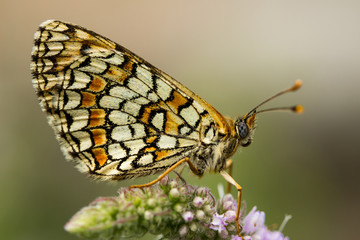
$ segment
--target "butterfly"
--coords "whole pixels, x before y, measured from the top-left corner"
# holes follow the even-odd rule
[[[53,20],[48,20],[41,24],[34,36],[34,45],[32,51],[31,69],[33,77],[33,83],[43,110],[47,115],[49,123],[53,128],[65,155],[80,171],[100,180],[119,180],[139,177],[162,172],[159,178],[147,184],[132,187],[150,186],[183,163],[187,163],[193,173],[200,177],[207,172],[219,173],[238,189],[237,224],[239,219],[241,188],[226,170],[232,166],[232,161],[228,159],[234,154],[239,146],[247,146],[252,142],[257,113],[273,110],[292,110],[296,112],[302,112],[301,105],[290,107],[257,111],[258,107],[275,97],[298,89],[302,84],[298,80],[294,86],[279,93],[268,99],[243,116],[235,119],[223,116],[212,106],[176,80],[125,48],[96,33],[74,24]],[[238,233],[241,231],[238,223]]]

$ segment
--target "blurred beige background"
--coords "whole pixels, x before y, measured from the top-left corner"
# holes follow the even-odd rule
[[[69,163],[65,162],[53,133],[40,109],[31,82],[29,67],[33,35],[40,23],[50,18],[76,23],[108,37],[136,53],[175,78],[209,102],[222,113],[234,117],[243,114],[268,96],[291,85],[296,78],[302,78],[305,84],[301,90],[273,101],[266,106],[283,106],[301,103],[305,106],[305,114],[270,113],[259,116],[258,127],[253,144],[248,148],[238,152],[234,158],[235,164],[234,178],[244,187],[244,197],[249,208],[255,205],[266,213],[266,224],[281,223],[285,214],[293,215],[284,232],[292,239],[357,239],[360,192],[358,175],[360,167],[359,147],[360,97],[360,2],[356,0],[312,0],[294,1],[290,0],[172,1],[163,0],[63,1],[20,1],[0,0],[0,7],[0,178],[0,238],[8,240],[77,239],[63,231],[63,225],[76,211],[97,197],[115,195],[118,187],[149,181],[144,179],[112,184],[94,182],[79,174]],[[199,180],[189,174],[184,175],[190,183],[208,186],[216,193],[218,183],[225,183],[221,176],[209,175]]]

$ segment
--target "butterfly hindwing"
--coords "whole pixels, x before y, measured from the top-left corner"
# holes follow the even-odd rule
[[[43,110],[47,113],[50,124],[53,128],[68,159],[74,161],[80,170],[103,179],[123,179],[151,174],[168,168],[197,148],[202,138],[206,138],[209,143],[217,137],[215,130],[225,135],[227,130],[224,118],[206,102],[169,76],[126,49],[106,38],[76,25],[52,20],[43,23],[35,35],[31,66],[34,86],[37,91]]]

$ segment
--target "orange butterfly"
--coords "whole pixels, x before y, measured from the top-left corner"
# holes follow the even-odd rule
[[[225,170],[232,167],[232,161],[228,159],[233,155],[239,146],[247,146],[251,143],[255,127],[256,115],[261,112],[275,110],[290,110],[301,112],[302,106],[271,109],[257,111],[258,107],[277,96],[296,90],[301,86],[301,81],[296,81],[294,86],[279,93],[260,104],[244,116],[234,120],[223,116],[215,109],[201,98],[171,77],[128,50],[106,38],[79,26],[55,20],[48,20],[40,25],[39,29],[35,34],[31,66],[34,86],[37,92],[42,108],[47,114],[50,124],[54,129],[63,151],[68,159],[73,162],[79,170],[101,180],[119,180],[143,176],[159,172],[163,172],[157,179],[147,184],[130,187],[147,187],[158,181],[185,161],[193,172],[200,177],[207,172],[220,173],[226,180],[238,189],[237,229],[240,236],[239,216],[241,199],[241,188]]]

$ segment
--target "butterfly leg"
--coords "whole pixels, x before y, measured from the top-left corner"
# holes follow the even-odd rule
[[[244,240],[244,239],[241,234],[241,230],[242,230],[240,227],[239,220],[241,204],[242,188],[226,171],[223,170],[219,172],[224,178],[227,182],[233,185],[237,188],[238,192],[238,199],[236,215],[235,222],[236,220],[236,228],[239,236]]]
[[[180,165],[185,162],[187,162],[189,165],[191,170],[194,171],[193,169],[194,167],[192,163],[191,163],[189,158],[185,158],[179,161],[175,164],[169,168],[156,179],[146,184],[136,185],[131,185],[130,188],[142,188],[151,186],[156,183],[158,182],[168,174],[175,169]],[[196,168],[195,170],[197,171]]]
[[[227,161],[225,167],[225,169],[228,169],[228,173],[231,177],[232,175],[233,165],[233,161],[230,159],[228,160]],[[226,193],[231,193],[231,188],[232,184],[231,183],[227,181],[227,188]]]
[[[176,172],[179,174],[177,175],[181,175],[186,165],[183,165],[179,166],[179,167]]]

